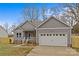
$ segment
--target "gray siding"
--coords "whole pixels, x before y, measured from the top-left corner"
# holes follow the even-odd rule
[[[34,26],[28,22],[25,23],[25,24],[18,28],[14,31],[14,39],[17,40],[18,39],[19,40],[23,40],[24,38],[24,31],[35,31],[35,26]],[[17,37],[17,33],[21,33],[21,37]]]
[[[39,26],[39,28],[38,28],[39,30],[37,30],[37,40],[36,40],[39,45],[39,39],[40,38],[39,35],[40,33],[56,33],[56,34],[63,34],[63,33],[67,34],[67,43],[69,45],[71,44],[71,35],[70,35],[71,33],[70,31],[71,29],[67,29],[67,28],[71,28],[65,24],[61,22],[58,20],[51,18],[48,21],[42,24],[41,26]],[[57,28],[57,29],[43,29],[43,28]],[[39,28],[42,28],[42,29],[39,29]],[[61,28],[61,29],[58,29],[58,28]],[[63,29],[62,29],[63,28]]]
[[[51,19],[49,20],[40,26],[39,28],[50,28],[63,27],[68,27],[68,26],[59,21],[55,19]]]
[[[24,36],[23,31],[23,30],[19,28],[18,29],[14,31],[14,39],[17,40],[17,39],[20,40],[24,38],[23,34]],[[17,37],[17,33],[21,33],[21,37]]]

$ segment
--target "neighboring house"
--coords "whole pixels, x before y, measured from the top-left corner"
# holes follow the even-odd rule
[[[7,38],[8,36],[8,34],[5,29],[1,26],[0,27],[0,38]]]
[[[24,23],[18,26],[14,31],[14,39],[17,40],[28,40],[26,39],[31,40],[35,40],[37,44],[41,45],[56,46],[70,46],[71,44],[71,30],[70,26],[69,26],[63,22],[57,19],[52,16],[50,17],[46,20],[42,22],[42,23],[38,21],[39,22],[35,21],[27,21]]]

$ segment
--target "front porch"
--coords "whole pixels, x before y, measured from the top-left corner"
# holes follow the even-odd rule
[[[36,43],[36,31],[26,31],[22,32],[24,33],[24,42],[25,44],[28,40],[28,43]]]
[[[36,31],[23,31],[24,37],[26,39],[30,39],[31,41],[31,39],[36,37]]]
[[[15,43],[20,44],[36,44],[36,31],[23,31],[23,35],[22,33],[20,38],[19,36],[19,39],[15,40]]]

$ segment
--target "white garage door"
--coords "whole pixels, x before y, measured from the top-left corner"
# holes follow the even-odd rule
[[[61,33],[63,34],[54,33],[50,34],[52,33],[43,33],[39,34],[39,45],[45,45],[58,46],[67,46],[67,34]]]

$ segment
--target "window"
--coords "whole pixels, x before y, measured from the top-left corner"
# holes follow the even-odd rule
[[[58,36],[58,34],[55,35]]]
[[[62,35],[65,36],[65,34]]]
[[[49,36],[49,34],[46,35]]]
[[[21,33],[17,33],[17,37],[21,37]]]
[[[31,34],[29,32],[29,39],[31,39]]]
[[[44,35],[45,37],[45,34]]]
[[[55,34],[52,35],[55,36]]]
[[[19,37],[21,37],[21,33],[19,33]]]
[[[52,36],[52,34],[49,35]]]
[[[43,34],[40,35],[43,36]]]
[[[62,36],[62,34],[59,35]]]
[[[17,36],[18,38],[18,34],[17,32]]]

